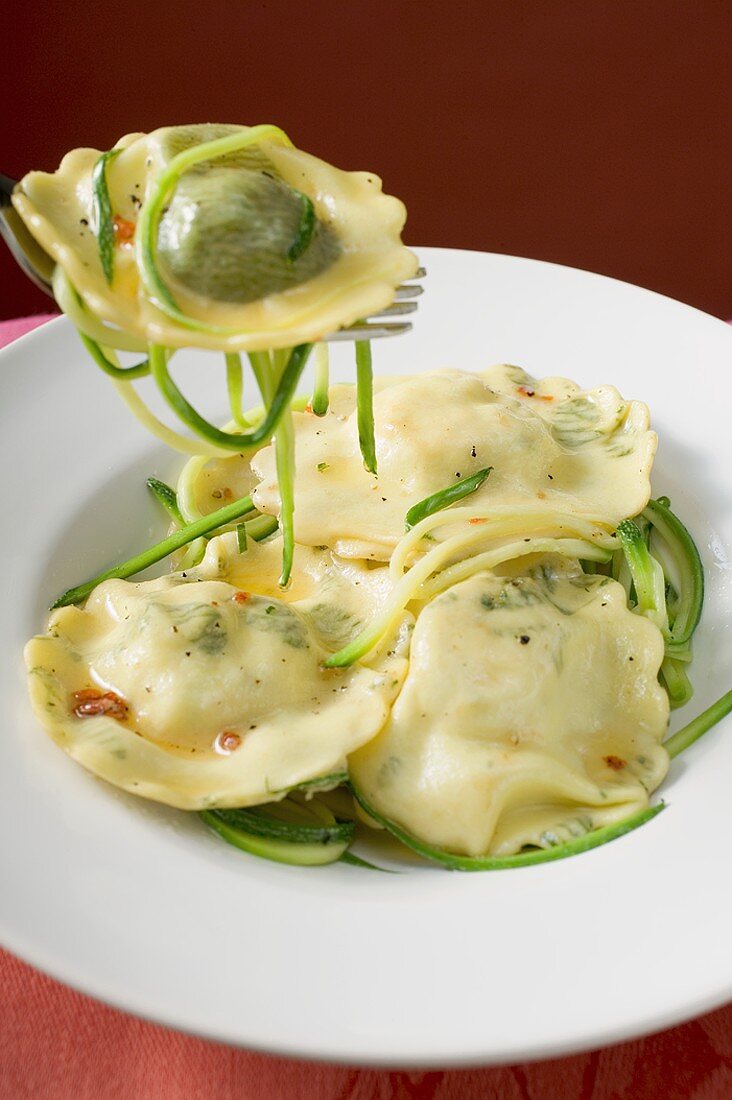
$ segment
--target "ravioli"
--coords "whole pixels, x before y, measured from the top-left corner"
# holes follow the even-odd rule
[[[380,179],[369,172],[344,172],[292,146],[284,136],[273,135],[243,150],[194,165],[181,176],[164,209],[157,235],[161,272],[178,305],[196,324],[183,326],[165,312],[161,298],[143,288],[139,270],[141,243],[135,235],[141,211],[174,156],[199,144],[252,130],[247,126],[204,125],[161,128],[148,134],[130,134],[121,139],[104,167],[115,229],[113,278],[108,280],[100,260],[92,177],[101,152],[94,149],[76,149],[65,157],[56,173],[30,172],[13,195],[14,206],[35,238],[63,269],[93,315],[147,342],[173,347],[198,346],[232,351],[280,348],[313,341],[391,304],[397,284],[417,273],[417,258],[401,244],[400,235],[406,216],[402,202],[382,192]],[[311,210],[312,218],[303,237],[302,218]]]
[[[289,788],[315,778],[345,771],[345,756],[379,732],[404,676],[406,634],[371,664],[335,673],[321,667],[330,646],[351,635],[378,602],[383,576],[370,584],[365,569],[339,568],[325,555],[309,551],[309,571],[298,570],[288,602],[275,595],[278,558],[277,541],[241,554],[243,569],[236,570],[235,536],[224,536],[212,542],[199,569],[149,582],[106,581],[96,588],[84,609],[69,607],[52,614],[47,635],[33,638],[25,649],[32,701],[38,717],[55,741],[87,769],[127,791],[185,809],[253,805],[282,798]]]
[[[375,394],[374,409],[378,477],[366,473],[360,455],[354,390],[337,386],[337,401],[324,418],[296,412],[295,537],[300,544],[327,544],[343,556],[387,560],[404,530],[405,514],[414,503],[490,465],[490,476],[468,500],[477,509],[530,506],[602,517],[610,526],[641,511],[650,497],[650,471],[657,443],[645,404],[625,401],[612,386],[585,391],[566,379],[549,379],[537,384],[516,367],[498,366],[479,374],[456,371],[426,373],[388,383]],[[279,500],[273,448],[264,448],[252,459],[252,468],[260,480],[253,493],[258,509],[277,514]]]
[[[668,722],[668,698],[656,679],[663,656],[663,638],[654,624],[628,610],[624,588],[607,577],[584,575],[578,566],[548,559],[529,574],[508,579],[481,573],[446,591],[423,609],[414,628],[407,679],[382,733],[350,757],[349,768],[355,787],[378,813],[430,844],[464,855],[511,855],[527,845],[547,847],[627,817],[644,806],[666,773],[669,758],[661,743]]]

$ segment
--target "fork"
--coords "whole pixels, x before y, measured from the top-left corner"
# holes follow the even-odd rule
[[[49,296],[54,298],[51,281],[55,263],[33,237],[12,205],[11,196],[18,182],[0,173],[0,233],[20,268],[32,282]],[[423,291],[423,287],[417,282],[408,281],[397,286],[393,303],[370,316],[337,330],[323,338],[327,342],[350,340],[360,341],[401,334],[412,329],[411,322],[390,320],[394,317],[403,316],[416,311],[419,303],[415,300]],[[421,266],[412,278],[416,280],[426,276],[426,270]]]
[[[12,192],[17,185],[16,181],[0,173],[0,232],[16,262],[33,283],[52,298],[51,278],[55,263],[35,240],[14,208],[11,201]]]

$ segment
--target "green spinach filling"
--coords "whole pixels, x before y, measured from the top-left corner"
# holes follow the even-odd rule
[[[159,223],[158,255],[167,275],[191,292],[211,300],[242,305],[305,283],[329,268],[340,254],[340,245],[333,231],[317,218],[310,199],[268,170],[217,164],[204,172],[189,170],[181,178]]]

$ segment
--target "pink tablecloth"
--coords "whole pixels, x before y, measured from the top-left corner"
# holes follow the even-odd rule
[[[558,1060],[511,1067],[424,1072],[384,1072],[277,1059],[200,1040],[131,1017],[66,988],[6,953],[0,952],[0,1100],[245,1100],[615,1100],[730,1100],[732,1096],[732,1005],[674,1029],[641,1040]],[[0,323],[0,347],[48,318],[40,317]]]

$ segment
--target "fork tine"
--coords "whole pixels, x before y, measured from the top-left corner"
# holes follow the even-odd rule
[[[416,283],[414,284],[407,283],[397,286],[395,292],[395,300],[401,300],[419,296],[424,292],[424,288],[420,284]]]
[[[411,323],[406,322],[402,323],[373,323],[365,322],[335,331],[323,338],[324,342],[332,342],[356,340],[368,340],[397,335],[410,331],[412,327]]]
[[[407,300],[395,302],[381,310],[377,310],[366,319],[370,320],[374,318],[388,317],[408,314],[417,311],[419,303],[417,301]]]

